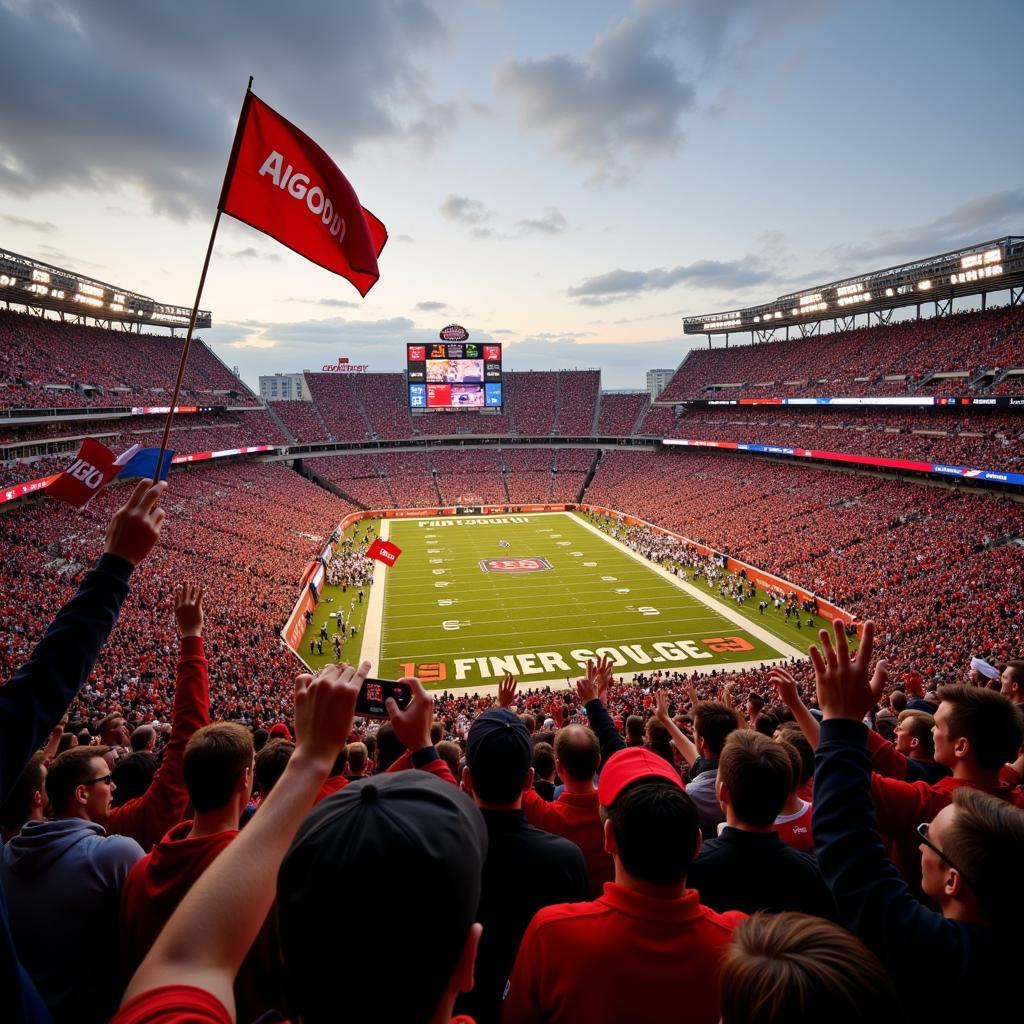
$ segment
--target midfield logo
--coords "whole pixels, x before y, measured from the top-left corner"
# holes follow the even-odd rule
[[[544,571],[552,568],[551,563],[545,559],[533,557],[525,558],[483,559],[478,563],[483,572],[519,573],[528,573]]]

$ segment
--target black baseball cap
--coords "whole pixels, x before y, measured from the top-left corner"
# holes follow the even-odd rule
[[[477,717],[470,726],[466,744],[466,763],[471,775],[474,790],[485,802],[510,803],[521,793],[526,774],[532,765],[533,749],[529,732],[516,714],[505,708],[492,708]]]
[[[281,866],[277,883],[277,915],[288,989],[293,1006],[307,1024],[337,1020],[342,1014],[355,1020],[380,1016],[382,989],[366,983],[370,978],[395,980],[386,987],[387,1017],[397,1020],[426,1020],[436,1009],[463,950],[479,904],[482,866],[487,853],[487,833],[482,815],[470,798],[455,786],[425,771],[409,770],[375,776],[349,784],[317,805],[301,826]],[[360,979],[340,991],[340,978]]]

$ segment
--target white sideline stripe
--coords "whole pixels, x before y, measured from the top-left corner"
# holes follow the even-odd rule
[[[371,662],[371,673],[377,672],[381,663],[382,629],[387,567],[380,561],[375,564],[364,626],[360,658]],[[380,519],[378,535],[381,540],[388,540],[390,535],[390,519]]]
[[[805,659],[808,655],[761,627],[727,605],[704,593],[688,582],[681,580],[664,568],[616,541],[578,516],[575,518],[582,526],[631,557],[708,607],[714,610],[739,627],[757,638],[787,658]]]

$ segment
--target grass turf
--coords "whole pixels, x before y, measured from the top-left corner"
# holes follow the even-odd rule
[[[760,639],[658,574],[649,563],[636,561],[617,544],[591,531],[575,515],[532,515],[392,521],[390,539],[404,551],[387,575],[378,674],[388,679],[414,673],[435,689],[498,683],[507,670],[517,675],[523,685],[574,678],[589,657],[609,652],[622,676],[662,668],[726,667],[777,658],[781,653],[771,640]],[[794,629],[791,643],[799,644],[800,636]]]

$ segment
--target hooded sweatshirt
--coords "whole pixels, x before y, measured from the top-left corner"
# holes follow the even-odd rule
[[[190,837],[193,821],[185,821],[175,826],[133,867],[121,892],[120,909],[122,956],[125,984],[140,965],[166,923],[192,886],[211,864],[238,835],[237,829],[199,837]],[[272,1009],[285,1009],[285,996],[277,952],[276,927],[272,910],[236,976],[235,993],[238,1021],[254,1020]]]
[[[136,840],[122,836],[107,836],[101,825],[75,817],[50,821],[31,821],[2,850],[0,877],[6,897],[11,931],[19,957],[57,1023],[73,1020],[85,1024],[107,1020],[116,1007],[121,991],[117,957],[119,891],[132,866],[144,855]]]

